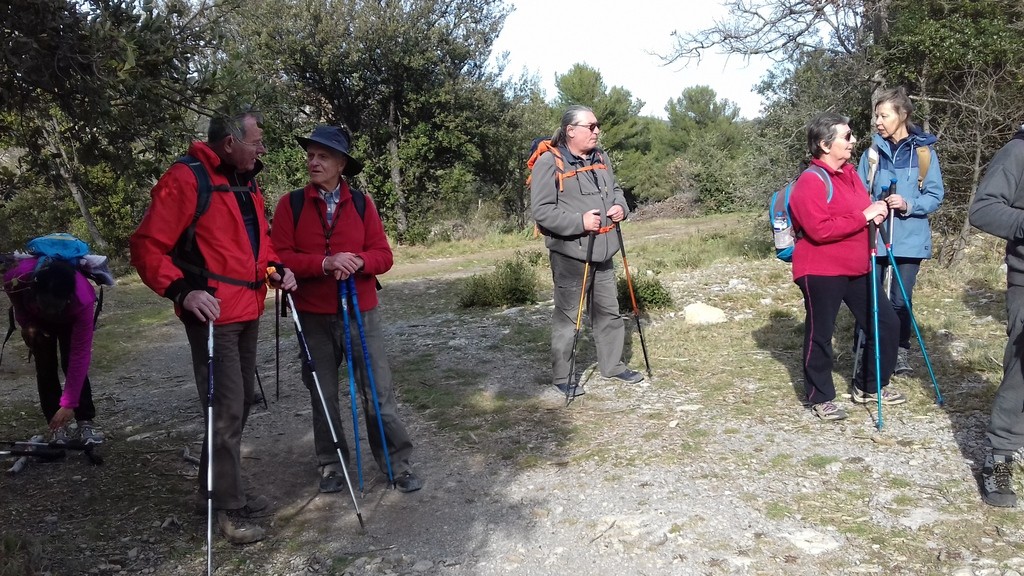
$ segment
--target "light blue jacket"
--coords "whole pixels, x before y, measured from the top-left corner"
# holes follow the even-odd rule
[[[892,179],[896,178],[896,192],[906,200],[908,208],[905,213],[895,212],[892,247],[894,256],[912,258],[930,258],[932,254],[932,242],[928,216],[939,208],[944,196],[944,188],[938,159],[933,147],[936,137],[921,130],[916,126],[912,126],[908,137],[895,145],[877,134],[873,135],[873,144],[877,147],[879,159],[873,184],[869,189],[873,199],[881,199],[883,189],[890,186]],[[931,160],[920,190],[918,186],[918,160],[916,148],[920,146],[928,146],[931,154]],[[867,188],[870,168],[868,157],[869,151],[865,149],[858,166],[858,173]],[[885,254],[884,245],[879,244],[878,251],[881,256]],[[884,230],[891,224],[886,222]]]

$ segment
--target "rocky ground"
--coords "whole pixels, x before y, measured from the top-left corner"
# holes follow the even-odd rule
[[[256,407],[245,436],[245,465],[252,487],[272,499],[275,514],[257,521],[270,535],[264,542],[240,548],[217,539],[214,554],[218,574],[496,575],[631,574],[929,574],[1013,576],[1024,572],[1024,535],[1017,512],[987,509],[980,503],[974,478],[982,447],[990,380],[976,374],[945,383],[945,406],[937,407],[926,372],[897,382],[911,398],[910,405],[886,409],[883,432],[877,432],[874,408],[844,403],[852,418],[824,425],[800,405],[793,347],[771,339],[800,333],[799,292],[767,262],[756,267],[731,264],[664,276],[680,308],[695,300],[707,301],[726,311],[726,324],[692,328],[677,311],[658,313],[645,324],[655,377],[635,387],[591,376],[584,395],[567,408],[546,382],[546,329],[551,302],[507,311],[462,312],[453,306],[449,279],[387,281],[381,295],[388,325],[389,352],[401,383],[402,412],[416,441],[415,471],[427,481],[424,490],[407,495],[387,489],[364,444],[364,491],[356,496],[366,528],[360,528],[348,493],[319,495],[312,448],[309,396],[299,380],[296,344],[288,318],[281,325],[280,399],[276,398],[274,315],[265,315],[259,370],[270,408]],[[205,517],[192,512],[196,470],[182,452],[198,453],[202,422],[181,327],[166,317],[166,304],[130,281],[108,292],[104,322],[113,326],[100,347],[93,381],[108,440],[100,467],[74,456],[57,463],[31,463],[21,474],[0,476],[0,518],[9,567],[17,554],[50,575],[125,574],[195,575],[205,572]],[[3,436],[38,431],[34,382],[20,343],[11,343],[0,371],[4,382]],[[935,339],[939,367],[956,363],[956,342]],[[116,329],[129,316],[138,330]],[[643,366],[634,339],[632,365]],[[990,332],[998,340],[998,322],[988,318]]]

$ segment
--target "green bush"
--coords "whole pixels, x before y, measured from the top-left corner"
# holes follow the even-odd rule
[[[652,309],[667,308],[674,304],[668,291],[654,275],[634,275],[632,277],[633,291],[636,297],[637,305],[641,312]],[[620,310],[627,311],[633,311],[633,306],[629,291],[627,280],[624,276],[617,279],[617,294]]]
[[[531,262],[536,259],[517,251],[511,259],[499,261],[491,273],[471,276],[466,282],[459,297],[459,305],[464,308],[475,307],[494,307],[515,306],[536,303],[538,291],[536,273]]]

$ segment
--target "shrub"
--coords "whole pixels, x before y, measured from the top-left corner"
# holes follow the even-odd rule
[[[637,301],[637,305],[641,312],[652,309],[669,308],[673,303],[670,293],[654,275],[637,275],[632,275],[633,291]],[[617,280],[617,294],[620,310],[632,310],[632,303],[626,278],[622,276]]]
[[[538,293],[536,272],[531,264],[532,258],[517,251],[511,259],[499,261],[491,273],[471,276],[466,282],[459,297],[459,305],[464,308],[475,307],[492,307],[515,306],[536,303]]]

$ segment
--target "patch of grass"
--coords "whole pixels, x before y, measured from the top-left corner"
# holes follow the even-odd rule
[[[765,506],[763,511],[766,517],[773,520],[781,520],[786,518],[795,514],[796,510],[784,503],[776,501],[770,501]]]
[[[472,276],[464,283],[458,300],[459,306],[464,308],[479,307],[495,307],[516,306],[534,303],[538,300],[538,281],[535,267],[522,252],[517,252],[512,258],[499,261],[492,272]]]
[[[623,276],[617,278],[617,297],[620,310],[633,310],[633,295],[636,298],[637,306],[641,312],[650,310],[670,308],[673,304],[671,295],[658,278],[656,273],[631,276],[633,291],[632,297],[629,290],[629,280]]]
[[[813,455],[803,459],[803,464],[816,469],[823,469],[834,463],[839,462],[841,459],[835,456],[817,455]]]
[[[0,540],[0,576],[23,576],[36,574],[41,572],[43,568],[42,548],[38,541],[28,538],[13,534],[4,534]]]

